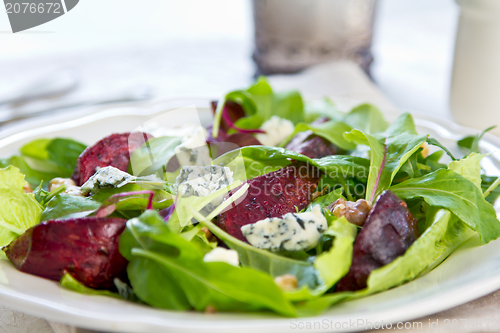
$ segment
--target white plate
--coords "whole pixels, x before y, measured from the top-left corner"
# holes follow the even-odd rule
[[[274,333],[291,331],[295,332],[304,328],[312,327],[316,331],[350,331],[366,329],[364,323],[391,323],[407,321],[435,313],[480,297],[500,288],[500,240],[480,247],[473,247],[475,240],[471,240],[454,253],[442,264],[428,274],[402,286],[359,300],[343,303],[333,307],[321,316],[313,318],[289,319],[270,314],[230,314],[226,313],[210,314],[166,311],[105,297],[83,295],[60,288],[57,283],[19,272],[7,261],[0,260],[0,303],[17,310],[45,318],[95,330],[129,332],[191,332],[198,328],[208,332],[270,332]],[[109,108],[105,111],[78,119],[61,122],[49,120],[51,124],[17,133],[0,139],[0,158],[15,154],[24,143],[40,137],[70,137],[88,144],[92,144],[112,132],[127,132],[165,110],[195,104],[204,115],[202,121],[206,121],[210,117],[206,101],[195,101],[177,100],[145,109],[129,108]],[[456,152],[456,140],[466,135],[478,132],[441,120],[415,117],[419,132],[429,134]],[[483,166],[489,174],[500,175],[500,139],[486,134],[480,149],[493,154],[485,159]]]

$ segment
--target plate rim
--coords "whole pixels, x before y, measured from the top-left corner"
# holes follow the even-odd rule
[[[156,331],[167,328],[177,332],[188,332],[193,329],[204,327],[206,331],[231,331],[236,328],[240,328],[245,319],[218,321],[212,321],[213,317],[209,317],[205,320],[179,324],[171,320],[166,327],[164,320],[157,320],[152,322],[147,317],[148,323],[122,319],[119,323],[115,320],[99,318],[83,314],[77,314],[78,308],[64,308],[47,305],[47,300],[39,300],[35,297],[18,292],[0,288],[0,303],[19,311],[37,316],[43,316],[48,319],[90,329],[133,332],[148,329]],[[176,98],[153,103],[148,103],[140,105],[113,105],[85,108],[93,113],[83,115],[79,112],[69,119],[57,121],[55,117],[47,117],[43,119],[42,125],[31,128],[12,130],[5,133],[0,133],[0,148],[4,148],[17,141],[38,135],[89,123],[116,116],[138,116],[147,117],[166,110],[183,106],[194,104],[198,107],[208,107],[210,99],[204,98]],[[408,314],[403,307],[397,311],[391,310],[382,310],[378,313],[370,314],[372,320],[382,317],[387,318],[387,322],[405,321],[421,318],[468,302],[488,294],[500,288],[500,279],[495,275],[482,281],[481,286],[475,286],[474,292],[470,292],[471,286],[467,284],[440,295],[444,298],[437,306],[431,297],[414,302],[419,310]],[[428,123],[439,126],[440,130],[455,134],[459,133],[469,135],[479,133],[480,131],[457,124],[447,119],[420,113],[412,112],[416,125]],[[273,317],[255,319],[250,322],[245,322],[245,326],[252,329],[261,328],[272,329],[273,332],[289,331],[290,327],[285,327],[286,323],[290,324],[291,318]],[[299,322],[320,321],[324,319],[329,319],[333,316],[325,314],[313,317],[292,318]],[[484,140],[490,142],[500,149],[500,139],[492,134],[486,133]],[[71,318],[71,320],[61,320],[60,315]],[[342,331],[356,331],[360,329],[342,329]],[[389,118],[394,118],[394,114],[388,113]],[[26,307],[27,302],[34,307]],[[460,292],[467,289],[466,293]],[[43,310],[48,311],[44,315]]]

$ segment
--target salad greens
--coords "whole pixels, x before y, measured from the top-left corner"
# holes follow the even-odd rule
[[[212,161],[212,167],[227,169],[232,180],[216,190],[184,196],[183,188],[193,183],[176,184],[175,179],[180,173],[175,160],[176,149],[184,140],[179,136],[151,138],[130,156],[129,172],[137,176],[156,175],[167,181],[156,182],[154,188],[147,181],[127,184],[121,187],[102,188],[90,196],[71,196],[64,186],[48,191],[49,180],[58,177],[69,178],[85,145],[70,139],[39,139],[22,146],[19,155],[0,160],[0,246],[6,246],[29,228],[43,221],[89,216],[123,218],[127,220],[125,230],[119,238],[119,251],[128,261],[127,272],[130,284],[115,280],[116,292],[90,289],[66,273],[60,281],[63,287],[85,294],[108,296],[139,302],[163,309],[210,311],[269,311],[288,317],[317,315],[337,303],[362,297],[398,286],[425,274],[437,266],[466,241],[475,237],[485,244],[500,237],[500,224],[492,205],[500,194],[500,178],[485,175],[480,162],[485,156],[479,152],[479,141],[484,133],[459,140],[458,145],[466,154],[461,160],[435,139],[418,133],[411,115],[404,113],[389,125],[375,106],[364,104],[344,113],[330,99],[304,101],[298,91],[275,92],[262,76],[248,88],[229,92],[217,104],[211,136],[215,138],[242,130],[246,134],[257,133],[262,124],[274,116],[290,119],[295,131],[276,147],[258,145],[244,146],[230,151]],[[313,206],[320,205],[327,224],[316,245],[293,252],[281,251],[273,252],[253,246],[229,234],[217,221],[218,216],[243,200],[250,192],[249,180],[297,163],[313,166],[320,180],[316,191],[306,207],[296,207],[296,214],[311,212]],[[336,285],[350,270],[354,255],[353,249],[360,227],[334,214],[329,206],[338,199],[350,201],[364,199],[372,203],[387,189],[404,201],[416,220],[420,235],[399,258],[369,273],[366,288],[357,291],[335,292]],[[283,148],[298,134],[303,132],[321,137],[339,148],[340,154],[314,158]],[[207,254],[220,247],[226,247],[237,253],[240,265],[205,260]],[[225,133],[220,126],[225,114],[225,103],[230,101],[240,105],[244,112]],[[292,288],[285,288],[278,282],[281,277],[292,277]],[[203,189],[211,188],[207,177]],[[36,189],[31,194],[26,185]],[[430,144],[431,154],[425,152]]]
[[[42,212],[42,206],[36,200],[33,194],[25,193],[24,186],[27,184],[22,173],[15,167],[9,166],[0,170],[0,202],[2,202],[0,210],[0,246],[8,245],[10,242],[29,228],[39,223]]]
[[[86,146],[72,139],[56,138],[54,139],[39,139],[31,142],[20,148],[20,155],[11,157],[6,159],[0,159],[0,167],[13,166],[17,167],[25,176],[26,180],[33,188],[39,185],[43,180],[44,186],[48,186],[50,180],[57,177],[65,178],[70,177],[73,172],[78,157],[84,150]]]
[[[157,307],[168,309],[186,310],[192,308],[203,311],[211,307],[221,311],[247,311],[269,309],[286,316],[295,316],[295,310],[286,300],[281,291],[269,275],[252,269],[236,267],[222,262],[203,262],[203,255],[196,246],[170,230],[159,215],[153,211],[148,211],[139,217],[128,221],[126,231],[122,234],[120,244],[120,251],[130,262],[127,270],[136,294],[146,302]]]

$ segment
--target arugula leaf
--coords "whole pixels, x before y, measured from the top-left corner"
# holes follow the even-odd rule
[[[153,209],[163,209],[169,207],[173,202],[173,195],[163,190],[156,189],[152,189],[147,186],[136,184],[128,184],[118,188],[102,188],[90,198],[100,203],[105,203],[112,195],[128,192],[135,192],[147,190],[151,190],[155,193],[153,197]],[[116,203],[116,210],[146,210],[149,198],[148,194],[137,194],[118,199]]]
[[[43,187],[43,181],[42,181],[39,186],[36,187],[32,192],[36,200],[40,203],[43,208],[45,208],[50,200],[54,197],[63,192],[66,190],[66,185],[63,185],[58,187],[52,191],[50,192],[44,190]]]
[[[457,160],[451,152],[443,145],[440,142],[433,138],[427,138],[427,143],[430,145],[436,146],[442,149],[453,161]]]
[[[191,210],[200,211],[211,202],[216,198],[221,198],[219,197],[224,196],[229,192],[242,184],[239,180],[226,187],[220,189],[214,192],[209,195],[201,197],[197,196],[193,196],[187,197],[178,196],[176,204],[176,208],[173,215],[176,217],[178,222],[181,227],[184,227],[192,223],[193,213],[192,215]],[[174,223],[169,220],[171,222],[170,224]]]
[[[500,237],[500,223],[497,219],[495,210],[483,197],[481,190],[469,180],[457,173],[451,170],[441,169],[419,178],[410,179],[391,187],[392,191],[401,198],[405,200],[417,198],[422,198],[431,206],[444,208],[449,210],[472,229],[478,233],[483,244]]]
[[[236,267],[222,262],[203,262],[203,255],[197,247],[178,235],[170,231],[157,212],[148,210],[138,218],[128,220],[126,229],[120,238],[120,251],[130,263],[127,269],[130,281],[138,297],[147,303],[158,307],[170,309],[184,309],[193,308],[199,311],[212,307],[219,311],[246,311],[271,310],[286,316],[295,316],[295,312],[292,306],[284,297],[283,293],[270,276],[252,269]]]
[[[390,125],[385,134],[382,143],[376,137],[358,130],[354,130],[345,134],[346,138],[360,144],[370,146],[370,174],[369,172],[366,194],[366,199],[372,201],[383,191],[388,189],[397,172],[413,153],[415,153],[426,140],[427,136],[418,135],[411,114],[402,114],[394,123]]]
[[[304,106],[301,95],[296,91],[292,91],[275,93],[265,77],[259,77],[255,83],[246,90],[239,90],[228,93],[218,105],[215,113],[212,131],[212,135],[215,139],[218,135],[223,108],[226,101],[232,101],[241,105],[247,116],[239,119],[234,123],[237,127],[245,129],[255,129],[260,127],[264,122],[268,120],[274,115],[279,117],[288,119],[296,125],[304,120]]]
[[[353,150],[356,146],[354,143],[344,138],[344,133],[349,132],[352,128],[348,125],[342,122],[333,121],[329,121],[321,124],[314,125],[303,123],[298,124],[295,128],[294,132],[285,140],[285,144],[283,146],[291,140],[296,134],[309,130],[316,135],[325,138],[336,146],[342,149],[347,150]]]
[[[344,118],[345,114],[338,109],[335,104],[331,99],[325,97],[321,99],[317,99],[310,101],[305,101],[304,109],[305,117],[304,121],[307,123],[310,123],[317,119],[322,117],[326,117],[332,120],[336,121],[340,121]]]
[[[331,116],[330,120],[324,123],[316,125],[305,123],[301,123],[297,125],[294,131],[285,142],[288,142],[298,133],[310,130],[316,135],[323,137],[338,147],[344,150],[351,150],[357,147],[354,142],[345,138],[343,134],[353,129],[357,129],[369,134],[382,132],[386,130],[388,125],[381,113],[377,108],[369,104],[364,104],[355,108],[347,114],[344,114],[339,112],[335,113]],[[328,100],[322,103],[328,104]]]
[[[234,160],[235,156],[239,154],[245,159],[245,163],[248,179],[253,178],[259,175],[265,174],[290,164],[289,159],[306,162],[322,171],[332,178],[336,178],[340,177],[347,178],[367,178],[369,161],[364,158],[346,155],[335,155],[329,156],[319,159],[312,159],[303,155],[284,148],[277,147],[257,146],[247,146],[225,154],[214,161],[213,164],[220,165],[226,165]],[[251,164],[256,162],[256,166]],[[275,169],[275,165],[280,166]],[[270,168],[266,168],[269,164]]]
[[[386,131],[389,126],[379,109],[374,106],[370,104],[363,104],[356,107],[349,112],[341,121],[353,128],[361,131],[365,133],[372,134],[380,133]]]
[[[58,174],[59,177],[70,177],[72,174],[79,156],[85,149],[87,146],[72,139],[58,138],[53,139],[41,139],[35,140],[23,146],[20,150],[21,154],[31,162],[33,168],[45,172],[50,172]]]
[[[321,209],[326,207],[340,198],[343,198],[342,193],[343,192],[341,188],[339,188],[327,194],[322,196],[320,196],[315,199],[308,205],[307,210],[307,212],[311,210],[313,206],[318,205],[320,205]]]
[[[103,205],[113,204],[116,211],[137,211],[146,210],[148,203],[150,197],[146,194],[133,194],[120,198],[115,198],[111,204],[107,202],[109,198],[116,194],[128,192],[136,192],[143,191],[145,187],[135,184],[128,184],[120,188],[107,188],[99,190],[96,194],[90,197],[85,197],[68,195],[63,193],[55,195],[48,203],[42,214],[42,221],[50,220],[58,218],[80,217],[87,216],[94,213]],[[153,190],[154,194],[153,199],[153,208],[158,209],[163,209],[169,207],[173,202],[173,198],[171,194],[162,190]]]
[[[228,234],[214,224],[208,219],[204,219],[198,217],[199,221],[212,232],[215,236],[221,240],[230,248],[238,252],[240,261],[243,267],[247,267],[269,274],[272,278],[287,274],[292,274],[297,277],[299,288],[306,286],[312,289],[316,288],[318,284],[317,274],[312,263],[308,261],[298,260],[282,256],[272,252],[254,247],[247,243],[241,241]]]
[[[78,158],[87,146],[81,143],[71,139],[56,138],[56,139],[51,140],[49,144],[47,145],[48,159],[57,165],[60,169],[65,172],[60,177],[70,177],[75,169],[76,163]]]
[[[86,216],[92,214],[99,208],[101,204],[90,197],[84,197],[68,195],[61,192],[50,200],[44,210],[41,216],[41,221],[46,221],[61,218],[75,217],[76,215],[80,217]]]
[[[469,150],[469,154],[472,153],[479,153],[479,143],[482,138],[484,134],[492,130],[498,126],[494,125],[484,130],[484,131],[477,135],[472,136],[468,136],[458,141],[457,144],[458,146]]]
[[[133,152],[130,159],[130,174],[137,176],[151,175],[159,172],[159,176],[163,176],[165,167],[173,156],[175,156],[175,148],[182,143],[182,138],[178,137],[173,137],[163,136],[165,137],[151,138],[140,147]]]
[[[490,177],[485,175],[481,175],[481,179],[482,181],[481,186],[483,191],[483,195],[487,201],[491,204],[494,204],[499,196],[500,196],[500,187],[498,187],[500,181],[500,177]]]

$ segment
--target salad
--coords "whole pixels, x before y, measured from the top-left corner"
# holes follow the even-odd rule
[[[402,114],[390,125],[375,106],[364,104],[342,113],[330,99],[304,101],[297,91],[275,92],[263,76],[247,89],[232,91],[213,104],[213,124],[205,128],[195,124],[182,131],[114,133],[89,146],[68,138],[38,139],[23,146],[18,155],[0,160],[0,260],[8,260],[20,271],[57,281],[64,287],[82,293],[113,297],[165,309],[228,312],[266,311],[289,317],[318,315],[333,305],[383,291],[410,281],[432,270],[469,238],[478,237],[483,245],[500,237],[500,224],[492,205],[500,194],[500,178],[487,176],[482,171],[478,143],[483,134],[464,138],[457,143],[465,155],[459,159],[435,139],[417,132],[411,114]]]

